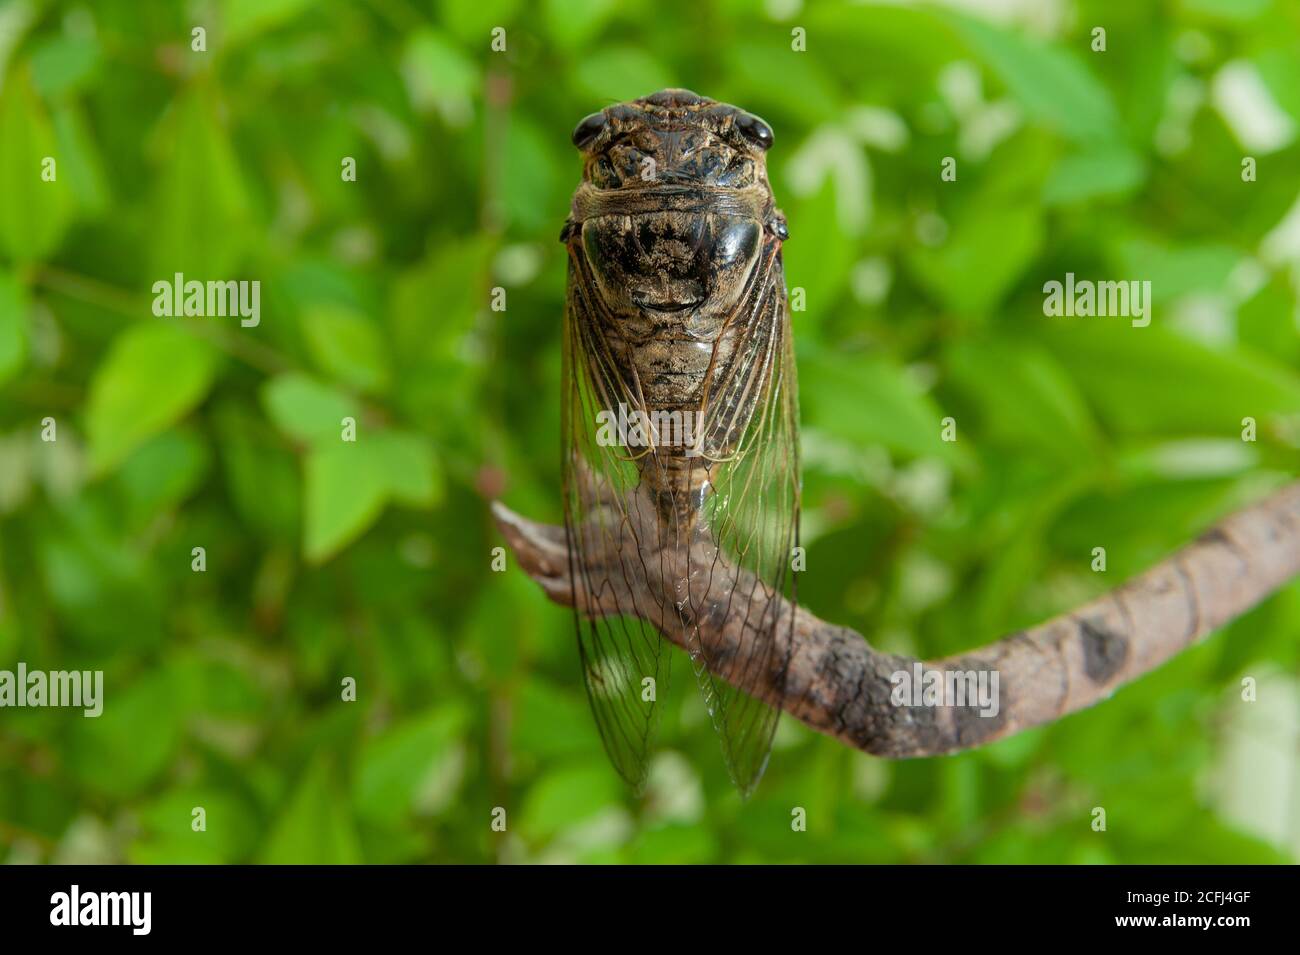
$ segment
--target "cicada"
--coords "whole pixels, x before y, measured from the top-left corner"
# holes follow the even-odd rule
[[[564,326],[563,477],[566,532],[581,661],[587,692],[606,750],[619,774],[640,791],[670,669],[665,633],[686,650],[733,781],[748,796],[767,766],[792,649],[794,618],[774,595],[794,601],[800,497],[796,379],[781,251],[788,225],[775,204],[765,165],[773,130],[753,113],[676,88],[595,112],[578,123],[571,139],[582,155],[583,174],[561,235],[568,251],[567,304]],[[722,653],[700,640],[701,619],[742,612],[744,640]],[[734,687],[764,685],[762,700]]]

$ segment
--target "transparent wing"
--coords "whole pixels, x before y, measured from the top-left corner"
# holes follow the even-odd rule
[[[778,720],[792,646],[793,614],[780,615],[776,594],[795,601],[794,549],[798,544],[799,476],[797,383],[779,245],[771,239],[728,334],[734,335],[734,347],[704,403],[706,461],[712,493],[703,499],[698,533],[710,537],[709,566],[692,568],[690,573],[707,575],[707,584],[697,592],[713,595],[720,589],[726,593],[724,613],[741,615],[744,637],[739,647],[727,647],[728,659],[712,658],[694,627],[688,632],[698,681],[721,744],[731,778],[745,796],[751,792],[764,772]],[[771,694],[765,702],[738,690],[733,684],[766,686]],[[691,619],[718,612],[716,607],[692,607]],[[706,449],[710,447],[720,452],[714,461]]]
[[[575,617],[582,672],[593,714],[606,750],[618,773],[638,792],[644,786],[648,754],[659,716],[658,695],[668,690],[669,656],[654,622],[677,610],[659,601],[652,607],[638,605],[652,599],[634,585],[642,556],[655,550],[654,538],[667,529],[658,527],[652,505],[640,488],[639,468],[624,448],[600,442],[597,424],[599,413],[620,407],[641,408],[645,402],[623,381],[600,325],[593,283],[580,257],[571,257],[564,339],[563,473],[565,516],[571,575],[584,584],[576,589]]]

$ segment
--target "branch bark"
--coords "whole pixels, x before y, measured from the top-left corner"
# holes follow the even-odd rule
[[[780,674],[752,674],[740,689],[777,705],[809,726],[874,755],[896,758],[930,756],[982,745],[1092,705],[1245,612],[1300,573],[1300,484],[1299,480],[1228,517],[1159,564],[1108,593],[1040,625],[963,654],[927,662],[876,651],[855,631],[828,623],[776,596],[781,621],[794,614],[795,650],[785,677],[784,694],[776,691]],[[531,522],[496,502],[493,516],[521,565],[556,603],[571,606],[575,601],[563,528]],[[963,706],[898,705],[892,701],[892,675],[902,670],[911,673],[925,673],[997,672],[1000,703],[996,715],[983,715],[974,700]],[[745,619],[765,619],[762,607],[735,607],[729,613],[701,617],[696,623],[707,659],[734,660],[745,639]],[[661,620],[653,621],[667,638],[681,646],[686,635]],[[663,581],[638,581],[648,594],[662,588]],[[729,678],[723,661],[716,675]],[[716,586],[735,587],[737,580],[726,580]]]

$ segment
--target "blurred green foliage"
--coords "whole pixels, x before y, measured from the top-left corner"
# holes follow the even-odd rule
[[[933,656],[975,646],[1117,584],[1231,509],[1295,475],[1300,384],[1295,224],[1280,230],[1300,183],[1300,11],[1285,0],[1001,3],[998,20],[923,5],[641,0],[57,2],[9,0],[0,12],[0,665],[105,670],[102,718],[61,710],[0,710],[0,856],[11,860],[252,861],[674,861],[1251,862],[1295,857],[1300,587],[1292,586],[1222,633],[1090,711],[960,757],[892,763],[871,759],[784,720],[767,777],[747,804],[734,793],[680,655],[649,794],[634,800],[607,766],[581,690],[569,612],[551,605],[516,567],[492,574],[488,498],[558,521],[559,341],[565,265],[557,236],[579,168],[567,135],[587,112],[667,86],[684,86],[760,113],[776,130],[771,177],[790,224],[786,281],[807,295],[794,319],[803,399],[807,560],[800,596],[820,617],[857,628],[881,648]],[[1042,285],[1065,276],[1153,281],[1154,321],[1044,317]],[[261,320],[154,317],[150,288],[174,275],[261,281]],[[1260,702],[1240,702],[1242,676],[1260,680]],[[345,445],[334,429],[355,416],[359,441]],[[492,807],[507,808],[508,832],[490,832]],[[791,832],[791,807],[807,809],[808,832]],[[1091,807],[1107,808],[1107,832],[1091,831]],[[939,441],[940,419],[951,415],[959,440]],[[507,289],[507,311],[488,308],[493,286]],[[1258,442],[1240,440],[1245,416],[1258,420]],[[190,830],[194,806],[207,809],[207,832]],[[940,180],[943,157],[956,158],[957,181]],[[506,28],[507,51],[491,51],[492,28]],[[1089,569],[1096,546],[1107,548],[1106,572]],[[45,156],[57,157],[57,180],[40,179]]]

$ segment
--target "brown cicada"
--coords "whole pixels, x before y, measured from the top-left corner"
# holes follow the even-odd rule
[[[648,749],[658,720],[657,694],[666,688],[670,662],[660,632],[686,648],[735,784],[747,795],[761,777],[770,752],[792,647],[793,614],[780,611],[776,594],[793,600],[800,497],[796,378],[780,246],[788,233],[767,179],[765,155],[774,138],[770,127],[752,113],[672,88],[592,114],[577,125],[572,137],[583,156],[583,176],[561,236],[569,252],[563,401],[565,521],[582,666],[589,698],[607,751],[620,774],[639,790],[645,780]],[[700,641],[700,620],[741,613],[744,638],[721,650]],[[733,687],[763,685],[763,700]]]

